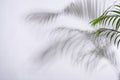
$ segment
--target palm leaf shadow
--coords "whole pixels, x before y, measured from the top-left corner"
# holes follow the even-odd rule
[[[58,16],[65,15],[69,15],[74,16],[78,18],[83,19],[92,20],[100,16],[105,9],[104,10],[105,6],[105,2],[106,2],[105,0],[103,4],[102,2],[102,5],[98,5],[101,3],[97,0],[79,0],[75,2],[73,2],[61,11],[59,12],[37,12],[29,14],[26,18],[27,20],[31,21],[35,21],[40,23],[43,22],[49,22],[55,20]]]
[[[52,32],[59,34],[57,35],[63,35],[59,37],[56,38],[58,38],[56,42],[51,45],[43,52],[42,53],[39,58],[40,60],[40,62],[44,63],[44,64],[48,62],[52,59],[54,59],[57,55],[62,56],[65,54],[70,55],[72,60],[76,63],[81,63],[85,62],[86,66],[86,67],[91,69],[96,67],[100,60],[104,58],[108,60],[111,64],[115,66],[117,65],[116,60],[115,54],[114,50],[110,49],[112,47],[110,43],[111,42],[106,42],[107,40],[105,38],[101,38],[100,36],[100,38],[93,36],[92,32],[82,31],[81,31],[77,29],[72,29],[64,27],[60,27],[56,29]],[[105,42],[107,43],[105,44],[104,44]]]
[[[73,60],[78,63],[82,62],[87,59],[86,63],[88,67],[91,65],[92,65],[96,66],[99,61],[103,58],[107,59],[111,64],[115,66],[117,65],[116,60],[116,58],[114,50],[110,49],[112,45],[111,45],[109,41],[103,37],[101,36],[96,38],[92,33],[95,31],[91,32],[81,31],[78,29],[72,29],[64,27],[62,27],[54,30],[55,34],[58,33],[63,36],[61,37],[55,37],[60,39],[59,40],[53,44],[51,45],[43,51],[39,58],[41,62],[46,63],[50,61],[52,59],[59,53],[61,54],[64,53],[66,54],[70,52],[68,51],[71,51],[71,57],[75,56],[74,57]],[[29,21],[36,21],[40,23],[43,22],[45,23],[48,22],[55,20],[60,16],[63,15],[69,15],[74,16],[80,19],[84,20],[84,19],[87,21],[87,20],[91,20],[95,19],[101,15],[104,12],[105,2],[101,4],[99,2],[101,1],[97,0],[83,0],[79,1],[72,3],[69,5],[64,9],[60,12],[38,12],[29,14],[26,18]],[[89,49],[88,47],[92,45],[93,47]],[[68,37],[63,37],[66,36]],[[77,50],[78,49],[80,50]]]

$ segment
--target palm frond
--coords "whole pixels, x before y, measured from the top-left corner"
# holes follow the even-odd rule
[[[114,5],[114,8],[110,9],[107,9],[101,16],[90,22],[93,26],[96,26],[97,24],[101,24],[105,26],[108,25],[116,26],[115,27],[115,29],[118,30],[120,26],[120,5]]]
[[[112,42],[116,45],[118,46],[116,47],[119,47],[120,41],[120,32],[116,30],[107,28],[101,28],[99,29],[93,33],[97,36],[98,36],[102,35],[106,37],[107,38],[109,38],[110,42]]]

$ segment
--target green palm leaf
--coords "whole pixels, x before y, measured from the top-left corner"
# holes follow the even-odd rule
[[[114,5],[114,9],[108,9],[99,17],[90,22],[91,25],[96,26],[98,24],[103,24],[104,26],[109,25],[113,24],[111,25],[116,27],[115,28],[117,31],[120,27],[120,5]]]
[[[116,45],[118,46],[116,47],[119,47],[120,41],[120,32],[116,30],[107,28],[101,28],[96,31],[94,33],[95,36],[104,36],[110,40],[110,42],[112,42]]]
[[[116,46],[117,44],[117,48],[119,46],[120,42],[120,30],[119,32],[120,24],[120,5],[116,5],[112,6],[112,8],[108,8],[101,16],[91,21],[90,24],[93,26],[95,26],[99,24],[103,25],[103,26],[108,28],[101,28],[94,32],[94,33],[96,36],[100,36],[101,34],[107,37],[108,39],[109,37],[109,40],[115,44]],[[109,26],[109,28],[107,27]]]

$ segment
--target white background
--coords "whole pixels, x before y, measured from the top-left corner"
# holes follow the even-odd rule
[[[100,70],[95,70],[94,72],[90,73],[91,72],[86,72],[84,68],[76,65],[71,64],[69,60],[65,59],[60,59],[60,58],[53,63],[41,69],[38,63],[34,63],[34,57],[38,55],[40,50],[41,50],[45,47],[50,43],[48,39],[49,38],[49,32],[52,28],[53,25],[53,27],[58,24],[63,24],[75,26],[75,28],[80,28],[79,26],[86,26],[81,20],[81,22],[74,20],[71,18],[64,18],[66,19],[61,18],[59,21],[54,24],[44,25],[32,23],[31,24],[26,22],[24,18],[25,18],[25,16],[31,12],[41,11],[43,10],[56,11],[56,10],[60,11],[72,1],[68,0],[0,0],[0,80],[117,80],[117,76],[112,67],[105,62],[104,61],[105,66]],[[89,26],[88,28],[81,28],[85,30],[89,28],[90,30]],[[75,24],[71,24],[71,22],[73,23]]]

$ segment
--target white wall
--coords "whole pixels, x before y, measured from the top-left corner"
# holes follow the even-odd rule
[[[73,0],[66,0],[0,0],[0,80],[116,80],[117,78],[116,74],[115,73],[112,68],[106,63],[107,66],[101,70],[97,70],[92,73],[86,72],[84,68],[79,66],[75,66],[71,64],[69,60],[63,59],[59,59],[55,62],[50,65],[47,66],[42,69],[39,68],[39,64],[34,64],[34,61],[33,61],[36,55],[38,55],[38,52],[48,45],[49,43],[49,39],[48,41],[49,35],[49,30],[53,28],[48,28],[49,27],[53,27],[54,25],[52,24],[48,26],[43,25],[39,24],[30,24],[26,23],[24,19],[25,15],[29,13],[29,12],[45,10],[60,10],[63,8]],[[67,25],[73,25],[77,26],[79,23],[80,25],[79,21],[76,21],[72,19],[66,18],[63,21],[63,17],[62,20],[61,18],[59,23],[58,21],[55,25],[63,23]],[[86,24],[82,24],[75,28],[77,28],[82,25],[85,26],[86,26]],[[74,24],[71,24],[71,22],[74,22]],[[48,27],[47,28],[43,28],[46,27]]]

